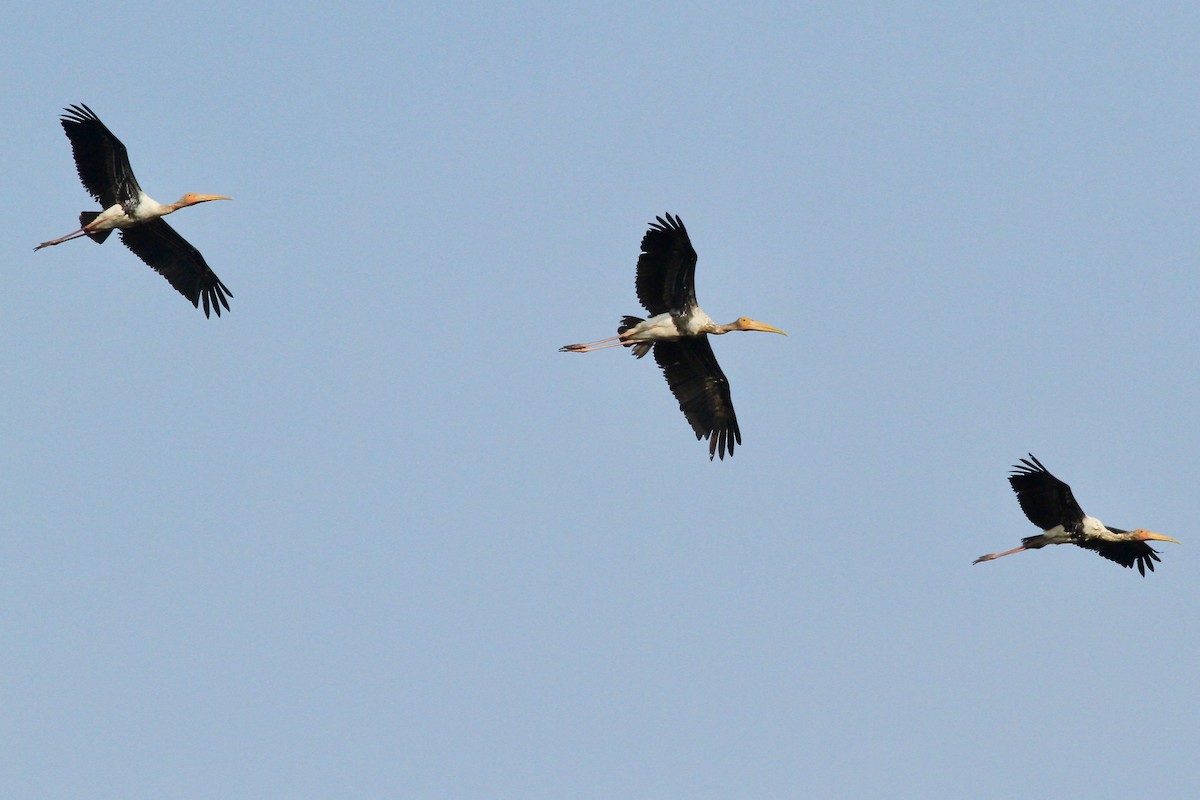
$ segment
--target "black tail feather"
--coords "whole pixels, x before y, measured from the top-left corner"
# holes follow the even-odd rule
[[[112,228],[93,232],[87,232],[86,235],[98,244],[104,242],[112,232]],[[100,216],[101,212],[93,211],[85,211],[80,213],[80,224],[81,228],[85,227],[95,219]]]
[[[651,351],[652,343],[642,342],[625,344],[626,347],[632,347],[633,355],[637,358],[641,358]],[[618,328],[618,334],[621,334],[644,321],[642,318],[631,316],[624,316],[621,323]]]

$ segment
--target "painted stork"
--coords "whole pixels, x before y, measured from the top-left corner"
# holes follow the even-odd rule
[[[781,329],[744,317],[725,325],[717,324],[698,306],[694,288],[694,274],[697,258],[682,220],[667,213],[665,217],[657,217],[643,238],[637,267],[636,290],[639,300],[649,314],[649,319],[625,315],[618,329],[618,335],[593,342],[563,346],[561,352],[586,352],[613,347],[631,347],[634,357],[641,358],[651,350],[697,439],[708,438],[710,457],[732,455],[735,444],[741,444],[741,436],[733,406],[728,382],[716,359],[708,339],[708,334],[719,335],[734,331],[762,331],[786,335]]]
[[[1073,496],[1070,486],[1054,476],[1030,453],[1029,458],[1014,466],[1009,481],[1025,514],[1031,522],[1043,530],[1042,534],[1024,538],[1021,546],[1008,551],[981,556],[972,563],[988,561],[1025,550],[1039,549],[1048,545],[1070,543],[1096,552],[1128,569],[1136,565],[1143,577],[1148,569],[1154,572],[1154,562],[1160,562],[1157,552],[1146,542],[1153,541],[1180,543],[1177,539],[1141,529],[1130,531],[1107,527],[1099,520],[1085,514]]]
[[[86,235],[98,244],[104,242],[113,229],[120,229],[122,241],[138,257],[168,280],[170,284],[198,308],[202,298],[207,318],[211,308],[220,316],[222,306],[229,310],[228,298],[233,295],[211,270],[200,253],[161,218],[183,207],[215,200],[230,200],[226,196],[189,193],[173,204],[160,204],[143,192],[131,168],[125,147],[88,106],[81,104],[66,108],[60,122],[71,144],[79,176],[85,188],[103,207],[103,211],[85,211],[80,214],[80,228],[62,237],[41,243],[34,251]]]

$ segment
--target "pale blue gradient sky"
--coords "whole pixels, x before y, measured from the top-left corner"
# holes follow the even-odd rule
[[[1200,166],[1200,8],[1183,5],[839,4],[836,9],[698,4],[528,4],[519,12],[464,4],[346,3],[333,10],[239,3],[139,6],[137,19],[88,17],[85,4],[26,4],[9,10],[0,105],[6,125],[4,337],[0,625],[0,784],[20,798],[354,798],[1183,797],[1196,790],[1199,532],[1196,528]],[[735,334],[713,342],[732,384],[745,442],[730,461],[709,463],[652,363],[617,352],[563,356],[558,345],[610,335],[620,315],[638,312],[632,274],[646,223],[666,210],[683,216],[699,254],[699,300],[718,321],[750,314],[792,335]],[[144,188],[164,203],[189,190],[234,196],[172,218],[234,293],[231,313],[208,321],[115,240],[31,251],[93,205],[77,181],[57,115],[84,101],[126,142]],[[1031,449],[1104,521],[1178,536],[1147,579],[1072,547],[970,565],[1031,533],[1004,476]]]

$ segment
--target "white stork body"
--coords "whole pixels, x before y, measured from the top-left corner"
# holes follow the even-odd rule
[[[1075,543],[1079,539],[1115,542],[1123,540],[1110,530],[1097,518],[1086,515],[1080,520],[1078,533],[1073,534],[1066,530],[1062,523],[1044,531],[1039,538],[1046,545],[1068,544]]]
[[[653,316],[624,331],[620,336],[620,343],[637,342],[677,341],[684,338],[694,337],[707,333],[716,333],[720,326],[701,309],[696,307],[685,317],[678,317],[668,312]]]
[[[131,212],[127,212],[125,206],[120,203],[115,204],[101,212],[99,216],[85,227],[87,231],[96,231],[129,228],[153,219],[161,217],[176,210],[158,202],[143,192],[139,191],[137,200]]]

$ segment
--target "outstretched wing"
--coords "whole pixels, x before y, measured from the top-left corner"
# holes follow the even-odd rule
[[[732,456],[735,444],[741,444],[740,432],[731,400],[729,384],[716,360],[707,335],[675,341],[659,341],[653,347],[655,359],[664,372],[667,382],[698,439],[709,438],[710,461],[717,454],[723,459],[726,453]]]
[[[163,220],[159,218],[142,224],[120,230],[123,243],[142,260],[166,278],[170,284],[196,306],[203,299],[205,316],[210,316],[210,306],[220,317],[222,305],[229,310],[227,298],[233,295],[211,270],[200,253]]]
[[[1013,467],[1014,472],[1009,476],[1010,483],[1027,518],[1042,530],[1049,530],[1059,525],[1069,532],[1079,529],[1084,517],[1083,511],[1073,496],[1070,486],[1054,476],[1030,453],[1028,459],[1021,459],[1021,464]]]
[[[1141,575],[1145,576],[1147,569],[1154,572],[1154,562],[1161,562],[1156,550],[1143,541],[1112,542],[1094,539],[1076,542],[1082,547],[1096,552],[1103,557],[1117,563],[1126,568],[1130,568],[1136,565]]]
[[[139,199],[140,187],[132,171],[125,146],[99,119],[85,104],[67,107],[60,121],[71,144],[79,176],[86,189],[105,209],[119,202],[127,209],[132,209]]]
[[[636,288],[638,299],[651,316],[668,312],[685,312],[697,306],[694,287],[694,274],[697,257],[681,219],[667,213],[665,219],[658,216],[643,238],[637,267]]]

